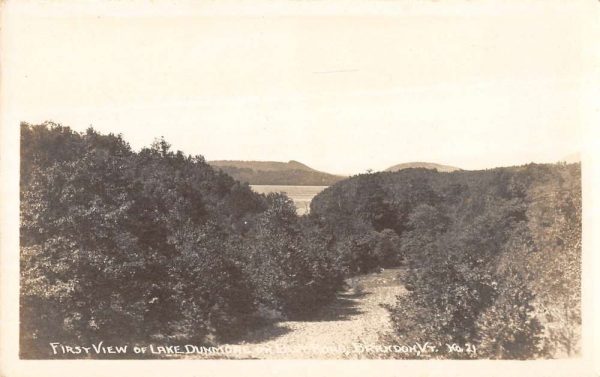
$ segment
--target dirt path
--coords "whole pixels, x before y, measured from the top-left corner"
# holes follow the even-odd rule
[[[302,321],[284,321],[253,331],[244,342],[237,343],[244,351],[244,358],[355,358],[360,354],[358,344],[377,344],[379,333],[390,330],[389,316],[381,304],[394,304],[396,295],[406,292],[397,278],[402,269],[387,269],[382,272],[356,277],[348,281],[350,288],[339,294],[336,300],[315,315],[313,319]]]

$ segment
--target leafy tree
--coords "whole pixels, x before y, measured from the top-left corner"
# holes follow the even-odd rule
[[[283,195],[262,196],[223,173],[212,169],[201,156],[190,156],[171,151],[169,143],[162,138],[136,154],[120,136],[99,134],[92,129],[80,134],[57,124],[47,123],[40,125],[21,124],[21,356],[28,358],[49,356],[48,342],[57,341],[87,344],[101,340],[118,344],[123,339],[133,342],[188,340],[217,343],[240,336],[255,319],[260,304],[272,305],[290,315],[313,310],[331,299],[342,284],[341,274],[330,254],[329,236],[313,223],[301,223],[290,200]]]
[[[391,229],[398,236],[399,253],[404,259],[407,270],[403,277],[408,293],[398,296],[396,304],[388,308],[394,329],[390,339],[403,343],[419,341],[437,343],[443,352],[445,343],[480,342],[479,356],[490,358],[529,358],[539,356],[551,357],[578,353],[580,340],[581,212],[581,185],[579,165],[529,165],[478,171],[462,171],[443,173],[422,169],[407,169],[399,172],[360,175],[338,183],[319,194],[311,205],[311,216],[335,230],[338,261],[349,274],[365,272],[383,265],[388,258],[381,257],[380,219],[386,217],[385,227]],[[454,353],[442,357],[473,357]],[[385,230],[386,237],[394,236]]]

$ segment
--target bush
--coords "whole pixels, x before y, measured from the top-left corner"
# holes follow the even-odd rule
[[[259,302],[264,307],[281,312],[288,317],[312,313],[314,309],[331,299],[342,284],[342,275],[327,252],[326,241],[317,229],[307,224],[302,227],[296,214],[293,202],[282,194],[269,194],[267,197],[268,209],[257,219],[255,227],[251,232],[254,241],[249,246],[248,274],[256,289]]]
[[[310,311],[331,299],[342,284],[342,279],[328,252],[328,236],[310,222],[301,223],[290,200],[283,195],[262,196],[207,165],[202,156],[185,156],[180,152],[171,152],[168,142],[161,140],[135,154],[119,135],[101,135],[90,129],[85,133],[76,133],[65,127],[51,123],[35,126],[21,124],[21,356],[27,358],[50,357],[49,342],[88,344],[99,340],[119,344],[124,338],[133,343],[179,339],[213,343],[239,337],[257,314],[260,304],[278,308],[290,315]]]
[[[581,319],[580,305],[581,253],[581,181],[579,164],[530,165],[479,171],[462,171],[443,173],[422,169],[407,169],[399,172],[361,175],[333,185],[314,198],[311,207],[311,215],[334,230],[336,237],[334,248],[338,251],[338,263],[350,274],[368,272],[391,261],[396,264],[403,259],[408,269],[403,279],[408,293],[397,298],[396,304],[388,307],[394,330],[391,339],[399,343],[428,342],[436,343],[444,353],[446,343],[462,344],[480,342],[479,357],[494,358],[529,358],[539,356],[553,357],[578,353]],[[443,357],[457,357],[457,354],[442,354]]]

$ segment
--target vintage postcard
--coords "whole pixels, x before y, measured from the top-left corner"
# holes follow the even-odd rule
[[[597,298],[598,195],[598,79],[600,2],[596,1],[289,1],[8,1],[1,2],[2,332],[0,375],[4,376],[131,375],[285,375],[404,376],[487,375],[594,376],[600,373],[592,355],[598,354]]]

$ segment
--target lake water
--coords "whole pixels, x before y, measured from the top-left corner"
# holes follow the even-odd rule
[[[310,207],[310,203],[314,197],[329,186],[297,186],[275,185],[251,185],[251,188],[258,193],[265,194],[275,192],[284,193],[293,200],[299,215],[302,215],[309,212]]]

